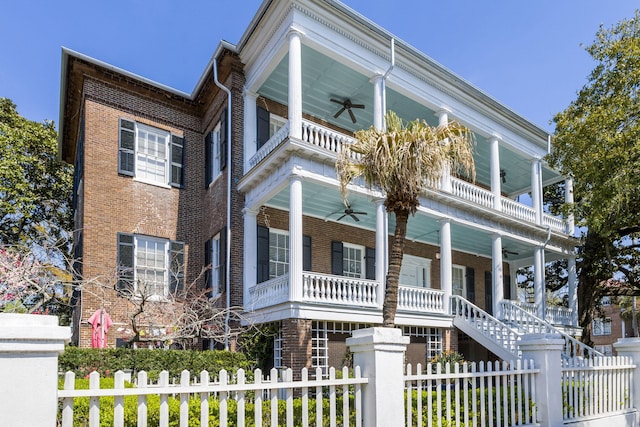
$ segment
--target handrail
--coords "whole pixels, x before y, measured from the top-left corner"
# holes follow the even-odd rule
[[[502,346],[517,358],[520,353],[518,349],[517,343],[520,338],[518,333],[502,322],[460,296],[454,295],[451,298],[451,314],[456,317],[463,319],[466,323],[472,325],[476,328],[485,336]]]
[[[542,319],[530,313],[511,301],[505,300],[500,303],[503,315],[505,321],[509,321],[523,333],[539,333],[543,334],[550,333],[557,334],[561,336],[565,342],[563,353],[563,357],[570,358],[580,356],[584,357],[605,356],[602,353],[588,346],[571,336],[563,332]]]

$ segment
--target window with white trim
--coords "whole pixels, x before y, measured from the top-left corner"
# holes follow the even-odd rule
[[[592,320],[592,328],[593,336],[598,336],[611,335],[612,331],[611,322],[611,318],[608,317],[604,318],[597,318]]]
[[[283,357],[282,348],[283,344],[282,331],[282,327],[278,328],[278,334],[274,338],[274,367],[279,368],[283,367]]]
[[[452,265],[452,291],[453,295],[457,295],[461,296],[466,297],[466,276],[465,272],[466,268],[464,266],[456,265]]]
[[[137,180],[153,185],[183,187],[184,138],[173,134],[168,131],[151,126],[126,119],[120,117],[119,134],[118,172],[122,175],[132,176]]]
[[[269,119],[269,138],[273,137],[287,122],[287,119],[284,118],[273,114],[270,114]]]
[[[343,243],[343,275],[347,277],[360,278],[364,278],[365,276],[364,261],[365,247],[348,243]]]
[[[221,289],[220,287],[222,275],[221,255],[220,234],[218,234],[211,239],[211,289],[212,297],[221,293]]]
[[[430,287],[430,282],[431,260],[426,258],[404,254],[401,267],[399,283],[406,286],[410,286],[428,288]]]
[[[219,121],[213,129],[205,135],[205,184],[208,188],[222,173],[226,166],[227,156],[228,125],[227,118],[227,109],[223,109]]]
[[[183,289],[184,263],[184,243],[149,236],[119,233],[118,238],[118,290],[127,292],[134,296],[145,298],[164,298],[171,292],[175,292]]]
[[[312,324],[312,342],[311,363],[313,368],[321,368],[324,376],[328,375],[328,339],[327,322],[315,321]]]
[[[281,276],[289,272],[289,235],[287,231],[274,229],[269,229],[269,279]]]

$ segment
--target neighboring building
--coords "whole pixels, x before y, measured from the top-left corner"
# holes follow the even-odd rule
[[[198,282],[233,305],[242,305],[251,322],[277,324],[281,334],[275,339],[274,365],[324,367],[341,363],[346,351],[344,341],[353,329],[380,323],[389,243],[393,233],[395,219],[385,213],[380,193],[355,184],[349,193],[349,211],[341,197],[334,166],[337,152],[352,140],[355,130],[382,126],[385,107],[406,119],[422,118],[433,125],[455,119],[472,129],[477,139],[475,184],[443,172],[439,191],[425,190],[417,214],[409,219],[396,322],[411,338],[408,360],[419,363],[445,349],[458,349],[470,360],[488,357],[483,333],[460,332],[452,314],[451,297],[456,295],[499,317],[516,293],[516,269],[534,265],[536,303],[523,308],[572,332],[576,327],[575,266],[573,222],[543,213],[543,187],[566,179],[540,160],[548,153],[548,134],[404,42],[337,1],[316,0],[264,1],[237,46],[222,41],[192,94],[183,93],[67,49],[63,51],[60,145],[63,159],[76,165],[75,184],[76,251],[86,278],[109,274],[124,266],[138,279],[155,284],[159,298],[185,283]],[[75,341],[86,347],[92,330],[85,322],[97,308],[106,308],[115,324],[107,335],[110,347],[126,336],[126,319],[132,309],[111,291],[96,295],[84,292],[76,296]],[[544,305],[544,262],[561,258],[569,259],[569,310],[547,314]],[[518,203],[518,195],[532,193],[533,207]],[[184,271],[172,275],[172,261],[184,260]],[[221,84],[230,91],[231,98],[214,81],[214,64]],[[199,274],[210,264],[210,274]]]
[[[633,325],[631,319],[623,319],[621,314],[623,309],[617,302],[617,297],[604,297],[601,302],[600,311],[601,315],[595,315],[592,321],[591,339],[595,349],[606,355],[615,355],[613,344],[622,338],[627,338],[634,337]]]

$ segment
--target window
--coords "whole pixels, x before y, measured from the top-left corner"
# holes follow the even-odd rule
[[[598,318],[592,320],[592,330],[594,336],[598,336],[611,335],[612,331],[611,324],[611,318]]]
[[[257,133],[256,137],[257,147],[255,148],[259,149],[287,123],[286,119],[276,115],[272,114],[264,108],[257,106],[256,114],[257,116],[257,127],[256,129]]]
[[[286,231],[270,229],[269,234],[269,279],[281,276],[289,272],[289,236]]]
[[[328,375],[328,338],[327,323],[315,321],[312,324],[312,340],[311,363],[313,368],[321,368],[324,376]]]
[[[452,291],[453,295],[457,295],[461,296],[466,297],[466,288],[465,267],[456,265],[452,265]]]
[[[375,280],[375,249],[349,243],[337,241],[333,241],[331,244],[332,257],[331,262],[332,275],[337,275],[355,278],[363,278]]]
[[[272,114],[270,115],[269,124],[269,138],[273,137],[287,122],[287,120],[281,117]]]
[[[118,172],[122,175],[131,176],[140,181],[156,185],[170,185],[176,187],[183,187],[184,138],[173,134],[167,131],[140,123],[120,118],[119,141]]]
[[[226,166],[228,125],[227,120],[227,109],[222,112],[220,120],[213,130],[205,135],[205,184],[208,186],[219,177]]]
[[[613,352],[612,345],[595,345],[594,348],[595,350],[600,352],[605,356],[613,356]]]
[[[343,275],[348,277],[359,278],[364,277],[364,247],[345,243],[343,245]]]
[[[430,287],[430,269],[431,259],[404,254],[401,267],[399,283],[402,285],[409,286],[422,287],[426,288]]]
[[[118,290],[129,293],[134,296],[149,298],[160,298],[165,297],[171,292],[176,292],[183,289],[184,263],[184,243],[148,236],[118,233]]]
[[[213,237],[205,242],[205,265],[208,269],[205,276],[205,285],[206,289],[210,289],[210,297],[218,296],[224,288],[226,277],[225,278],[226,270],[226,249],[225,245],[226,237],[226,228],[224,228]]]
[[[282,331],[282,327],[279,327],[277,335],[274,338],[274,367],[279,368],[283,367],[283,359],[282,348],[283,344]]]

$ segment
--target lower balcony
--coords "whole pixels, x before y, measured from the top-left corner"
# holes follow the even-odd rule
[[[380,293],[381,289],[377,281],[310,272],[303,272],[302,291],[300,302],[360,308],[381,308],[383,297]],[[407,312],[427,314],[446,314],[444,310],[444,292],[438,289],[422,288],[399,285],[398,310]],[[286,274],[257,285],[250,290],[251,301],[248,305],[251,309],[256,310],[290,301],[289,275]]]

